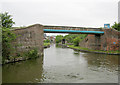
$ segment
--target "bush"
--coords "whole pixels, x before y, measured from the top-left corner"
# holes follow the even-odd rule
[[[50,46],[50,43],[44,43],[44,45],[45,47]]]
[[[50,41],[51,40],[48,39],[44,40],[44,43],[50,43]]]
[[[35,58],[39,57],[37,49],[33,49],[33,50],[28,51],[28,53],[26,53],[26,56],[29,58]]]

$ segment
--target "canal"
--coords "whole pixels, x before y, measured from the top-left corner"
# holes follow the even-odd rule
[[[72,49],[69,48],[57,47],[53,44],[50,48],[44,49],[44,57],[20,62],[12,64],[7,64],[3,66],[2,71],[3,79],[3,83],[117,83],[118,81],[118,56],[116,55],[112,55],[98,54],[81,52],[77,52]]]

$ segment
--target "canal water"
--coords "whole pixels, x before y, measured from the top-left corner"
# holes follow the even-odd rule
[[[19,63],[9,64],[4,65],[2,70],[3,78],[3,83],[117,83],[118,81],[118,56],[116,55],[112,55],[98,54],[82,52],[77,52],[72,49],[69,48],[57,47],[53,44],[50,48],[44,49],[44,57],[20,62]]]

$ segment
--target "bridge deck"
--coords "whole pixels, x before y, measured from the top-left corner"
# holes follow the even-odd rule
[[[104,34],[104,32],[102,31],[86,31],[74,30],[61,30],[49,29],[44,29],[44,33],[65,33],[78,34]]]

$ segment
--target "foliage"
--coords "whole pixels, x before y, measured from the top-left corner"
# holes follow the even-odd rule
[[[13,34],[11,30],[10,32],[10,30],[14,23],[15,24],[15,22],[13,22],[13,21],[11,17],[12,16],[7,13],[9,12],[4,12],[6,13],[0,13],[0,17],[1,21],[0,22],[1,24],[0,25],[2,32],[0,35],[2,35],[2,41],[1,39],[2,45],[2,58],[3,64],[6,59],[9,60],[10,59],[10,55],[13,51],[13,49],[11,43],[12,41],[16,39],[16,35],[14,33]]]
[[[77,36],[74,34],[71,34],[64,36],[65,40],[69,43],[73,43],[73,39]]]
[[[74,46],[79,46],[80,38],[81,37],[77,37],[73,40]]]
[[[75,47],[76,46],[79,46],[79,42],[82,41],[86,36],[87,38],[87,34],[70,34],[63,37],[62,35],[57,35],[56,38],[56,43],[59,43],[63,40],[61,39],[66,39],[64,40],[68,42],[66,43],[73,43]]]
[[[15,24],[15,21],[14,23],[11,17],[13,16],[7,14],[9,13],[7,12],[3,13],[0,13],[1,23],[1,25],[0,26],[6,28],[10,28],[14,25],[12,24]]]
[[[9,28],[2,28],[2,55],[3,61],[6,59],[8,59],[8,61],[13,48],[12,47],[11,42],[16,39],[16,35],[15,34],[11,32]]]
[[[80,41],[81,41],[88,35],[86,34],[71,34],[64,36],[64,37],[67,42],[68,43],[72,43],[76,46],[78,46]]]
[[[33,49],[33,50],[28,51],[28,53],[26,53],[26,56],[29,58],[35,58],[39,57],[37,49]]]
[[[44,45],[45,47],[50,46],[50,43],[44,43]]]
[[[113,26],[111,27],[113,28],[119,31],[120,31],[120,23],[115,22]]]
[[[0,28],[0,44],[2,41],[2,28]]]
[[[48,39],[44,40],[44,43],[50,43],[50,41],[51,40]]]
[[[62,41],[63,37],[62,35],[57,35],[55,39],[56,41],[56,43],[60,43]]]

